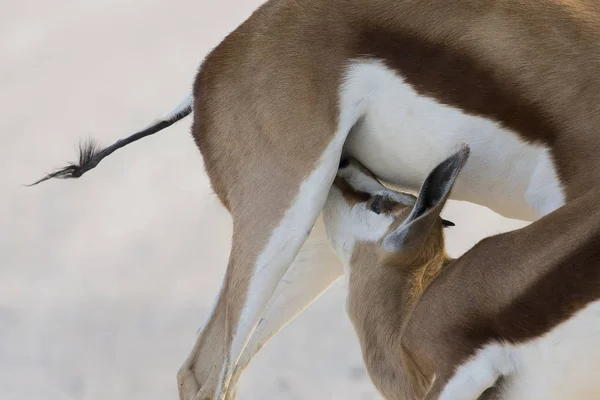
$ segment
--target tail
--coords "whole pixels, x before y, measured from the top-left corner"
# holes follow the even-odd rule
[[[79,151],[79,162],[67,166],[51,173],[33,183],[25,186],[33,186],[50,179],[55,178],[65,179],[70,178],[78,178],[88,171],[96,167],[100,161],[117,150],[144,137],[154,134],[170,126],[189,115],[192,111],[193,103],[193,95],[190,93],[174,110],[165,117],[143,130],[133,134],[126,138],[120,140],[109,146],[104,148],[97,145],[94,141],[90,141],[80,144]]]

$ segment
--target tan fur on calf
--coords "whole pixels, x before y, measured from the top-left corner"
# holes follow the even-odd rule
[[[330,237],[341,258],[350,260],[346,267],[349,274],[347,310],[359,338],[366,366],[375,385],[388,400],[436,399],[445,392],[443,399],[476,399],[502,376],[504,367],[490,367],[497,375],[492,381],[487,374],[467,384],[477,395],[471,398],[468,390],[456,397],[448,395],[456,386],[447,386],[457,374],[458,368],[488,346],[502,346],[516,358],[520,358],[518,347],[540,339],[588,306],[600,300],[600,210],[597,199],[600,191],[596,190],[567,205],[526,228],[485,239],[458,259],[452,260],[445,254],[442,222],[439,214],[454,180],[444,177],[439,170],[433,172],[424,185],[415,206],[397,205],[389,215],[380,216],[379,209],[369,208],[379,194],[368,195],[363,189],[354,187],[339,176],[325,208],[325,219]],[[390,237],[404,237],[402,244],[393,250],[385,247]],[[374,180],[368,175],[357,171],[353,178],[360,175],[364,186],[374,187]],[[597,379],[592,376],[581,390],[600,389]],[[384,232],[380,238],[362,239],[368,233],[365,229]],[[553,346],[586,346],[585,342],[580,343],[558,342]],[[415,230],[423,237],[400,235],[396,232]],[[363,201],[347,201],[357,197],[350,192],[362,192]],[[590,322],[592,327],[600,324],[598,312]],[[501,395],[503,389],[496,387],[494,395]],[[412,246],[410,240],[417,240],[420,246]],[[431,179],[436,173],[443,179]],[[518,372],[518,363],[510,366]],[[356,168],[356,161],[346,168]],[[342,196],[336,195],[341,191],[349,191]]]

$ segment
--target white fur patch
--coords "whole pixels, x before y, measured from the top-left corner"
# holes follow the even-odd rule
[[[349,136],[345,149],[347,154],[356,158],[380,178],[392,184],[416,191],[433,168],[466,143],[471,147],[471,156],[457,181],[451,198],[474,202],[488,207],[508,217],[531,220],[543,215],[564,204],[564,195],[554,167],[545,148],[525,143],[513,132],[488,119],[465,113],[458,109],[441,104],[432,98],[421,96],[395,72],[378,61],[361,61],[350,63],[340,95],[343,111],[340,117],[355,121],[362,117],[359,124]]]
[[[192,93],[190,92],[172,111],[163,118],[162,119],[163,121],[167,121],[177,117],[187,110],[189,108],[193,108],[194,98]]]
[[[301,249],[294,261],[278,285],[265,312],[250,339],[234,371],[233,382],[237,381],[243,370],[263,345],[278,331],[314,301],[342,276],[344,270],[332,251],[326,240],[310,243],[311,238],[309,238],[306,246]]]
[[[600,399],[600,369],[598,365],[600,358],[600,301],[596,301],[580,311],[571,318],[555,328],[543,337],[518,346],[516,350],[519,360],[519,370],[506,380],[502,398],[506,400],[519,400],[524,399],[531,400]]]
[[[526,343],[517,345],[501,344],[491,344],[478,351],[474,356],[458,368],[454,376],[447,384],[439,399],[445,400],[474,400],[501,376],[506,377],[501,389],[503,400],[553,400],[576,399],[600,399],[600,369],[597,364],[600,359],[600,300],[592,303],[545,335]]]
[[[482,349],[466,363],[458,368],[453,378],[448,382],[439,398],[441,400],[477,400],[485,390],[493,386],[496,381],[499,377],[508,375],[515,371],[517,367],[517,361],[510,345],[494,344],[490,344]]]
[[[169,121],[177,118],[189,108],[189,109],[193,110],[193,106],[194,100],[193,94],[190,92],[178,105],[165,116],[154,121],[148,125],[145,129],[156,126],[158,124],[164,121]]]
[[[323,211],[323,216],[328,237],[332,246],[342,261],[347,275],[350,261],[355,245],[357,241],[366,241],[375,242],[383,238],[390,226],[394,221],[394,217],[384,214],[378,214],[366,209],[366,203],[357,203],[351,207],[345,199],[341,191],[336,187],[332,187]]]
[[[540,156],[533,173],[528,187],[525,194],[525,198],[529,204],[543,216],[548,214],[560,207],[565,203],[565,197],[562,186],[560,184],[549,151],[545,150]]]

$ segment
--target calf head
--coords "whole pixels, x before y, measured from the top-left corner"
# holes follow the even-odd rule
[[[394,191],[383,186],[364,166],[352,159],[342,162],[324,208],[324,217],[328,238],[347,269],[368,259],[368,264],[380,263],[391,257],[396,259],[400,256],[404,259],[414,261],[431,245],[443,253],[443,241],[442,228],[455,224],[440,218],[440,213],[449,195],[458,174],[468,159],[469,150],[466,146],[436,166],[424,182],[417,197],[410,194]]]
[[[432,280],[436,277],[448,260],[444,250],[443,227],[454,225],[440,218],[440,213],[458,175],[468,157],[469,149],[465,147],[438,165],[425,180],[417,197],[385,188],[369,171],[353,159],[341,164],[324,209],[324,220],[329,240],[343,262],[348,282],[347,310],[359,338],[366,367],[375,385],[387,399],[423,398],[434,380],[431,371],[423,371],[403,345],[403,331],[411,315],[410,310]]]

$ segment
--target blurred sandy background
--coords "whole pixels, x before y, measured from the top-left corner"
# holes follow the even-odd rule
[[[190,119],[114,154],[81,181],[53,181],[32,189],[19,186],[76,157],[76,146],[81,137],[92,136],[106,144],[129,134],[170,110],[186,94],[202,57],[259,4],[259,0],[2,0],[0,16],[0,253],[0,400],[124,399],[177,399],[175,373],[188,354],[219,286],[227,262],[231,222],[209,187],[200,156],[189,134]],[[357,343],[343,308],[343,283],[339,283],[268,344],[245,373],[239,392],[241,399],[378,399],[364,371]],[[449,232],[451,254],[459,254],[483,236],[521,225],[518,221],[505,220],[480,207],[452,203],[445,214],[459,225]],[[318,225],[307,246],[325,246],[322,227]],[[337,262],[330,256],[310,262]]]

